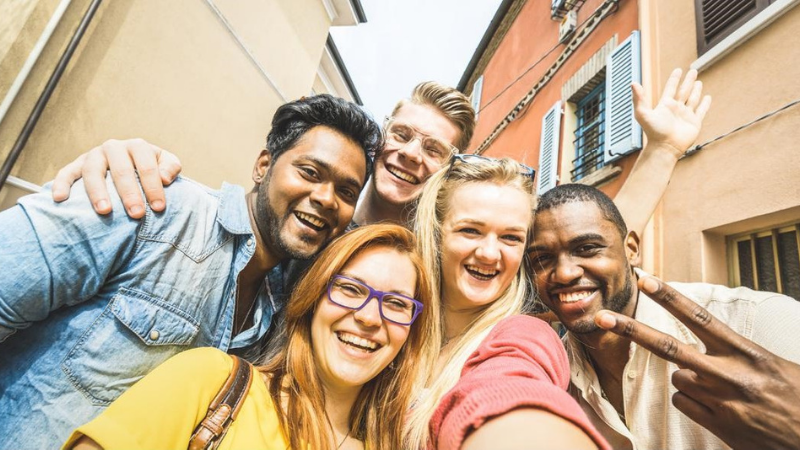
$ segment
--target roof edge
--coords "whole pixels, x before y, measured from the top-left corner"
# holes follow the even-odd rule
[[[463,93],[470,78],[477,67],[480,60],[499,27],[515,0],[503,0],[489,25],[459,81],[456,88]]]
[[[361,106],[364,106],[361,98],[349,73],[346,66],[330,33],[329,33],[326,41],[326,45],[329,49],[332,57],[340,70],[345,83],[350,91],[356,103]]]

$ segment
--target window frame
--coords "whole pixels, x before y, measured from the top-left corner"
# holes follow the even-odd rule
[[[771,236],[772,252],[776,283],[778,293],[784,294],[784,282],[782,278],[778,244],[778,237],[780,234],[793,231],[795,234],[795,240],[798,247],[798,255],[800,255],[800,222],[786,224],[765,228],[758,229],[754,231],[728,236],[727,241],[729,272],[729,285],[733,287],[743,286],[741,281],[740,262],[741,259],[739,254],[738,243],[748,241],[750,242],[750,258],[752,267],[753,285],[753,289],[758,290],[764,289],[759,286],[758,265],[756,251],[756,238]]]

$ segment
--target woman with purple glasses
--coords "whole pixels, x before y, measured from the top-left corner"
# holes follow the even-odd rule
[[[395,225],[373,225],[360,228],[334,241],[319,257],[295,288],[286,310],[287,340],[284,350],[255,369],[246,398],[218,448],[362,449],[401,449],[402,423],[409,407],[413,379],[418,367],[433,364],[433,347],[423,342],[435,329],[431,312],[439,308],[431,302],[430,285],[410,231]],[[76,430],[64,447],[79,449],[116,448],[186,448],[195,427],[205,418],[209,405],[232,369],[232,358],[217,349],[199,348],[176,355],[140,381],[92,421]]]

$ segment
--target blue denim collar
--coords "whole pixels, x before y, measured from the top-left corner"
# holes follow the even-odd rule
[[[243,187],[223,182],[220,192],[220,200],[219,213],[217,217],[217,222],[232,234],[253,234],[250,222],[249,214],[246,201],[246,195]]]

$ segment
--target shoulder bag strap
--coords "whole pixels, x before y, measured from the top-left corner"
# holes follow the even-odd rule
[[[252,373],[251,364],[235,355],[230,355],[233,360],[233,367],[227,379],[209,406],[208,412],[205,418],[195,429],[190,439],[188,450],[204,450],[217,448],[231,423],[234,421],[249,390]]]

